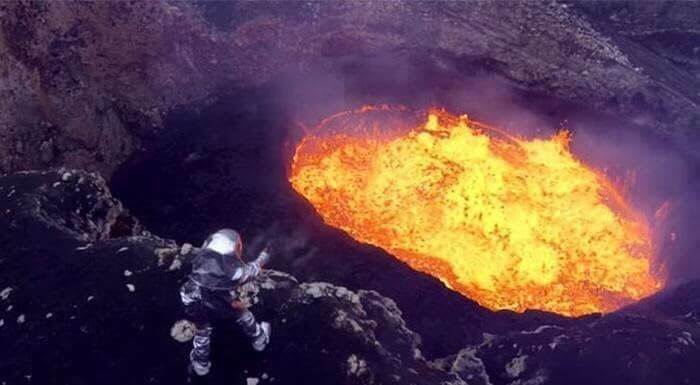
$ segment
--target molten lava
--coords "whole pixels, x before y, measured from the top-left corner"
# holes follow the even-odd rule
[[[569,134],[563,132],[547,140],[528,140],[516,138],[442,111],[432,111],[422,127],[385,133],[307,135],[298,145],[293,161],[290,180],[294,189],[308,199],[327,223],[344,230],[358,240],[379,246],[416,269],[437,277],[451,288],[489,308],[514,310],[537,309],[573,316],[614,310],[659,290],[663,282],[652,273],[653,253],[650,232],[644,218],[634,211],[605,177],[576,159],[569,150]]]

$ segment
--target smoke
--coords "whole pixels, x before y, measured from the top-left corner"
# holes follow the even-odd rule
[[[700,224],[700,207],[694,199],[700,189],[700,183],[694,181],[695,165],[681,150],[656,133],[645,131],[635,125],[633,116],[608,117],[589,108],[528,91],[478,64],[465,64],[430,52],[419,58],[402,50],[375,57],[321,58],[302,69],[289,70],[273,82],[274,97],[297,127],[290,128],[287,139],[291,148],[313,127],[328,116],[370,104],[402,105],[413,111],[439,106],[455,113],[467,113],[471,118],[522,137],[549,137],[564,127],[573,133],[572,151],[584,162],[601,170],[619,185],[623,185],[634,207],[643,213],[654,230],[660,268],[667,274],[670,285],[700,276],[700,264],[695,261],[694,252],[700,238],[695,232]]]
[[[490,124],[524,137],[540,137],[552,135],[561,127],[563,114],[548,117],[541,111],[532,110],[527,104],[532,102],[531,97],[513,88],[512,82],[500,76],[486,73],[479,67],[466,69],[445,58],[431,56],[430,60],[414,58],[403,51],[380,56],[353,58],[335,61],[322,60],[303,69],[287,71],[273,82],[273,91],[277,100],[302,132],[293,132],[292,141],[304,135],[304,130],[315,127],[321,120],[339,112],[357,109],[367,105],[380,105],[401,106],[414,111],[435,107],[444,108],[454,113],[467,114],[473,119]],[[540,105],[551,103],[552,99],[542,98]]]
[[[658,267],[665,273],[671,286],[700,276],[700,267],[695,258],[695,251],[699,237],[694,230],[700,225],[700,208],[695,198],[700,187],[693,176],[696,172],[693,160],[671,142],[651,133],[642,131],[623,119],[615,123],[605,120],[578,116],[571,122],[574,129],[573,152],[585,162],[605,171],[609,177],[625,187],[626,195],[635,207],[645,215],[654,233]]]

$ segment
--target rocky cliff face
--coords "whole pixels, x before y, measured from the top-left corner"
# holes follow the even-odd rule
[[[523,322],[512,324],[511,330],[490,328],[489,322],[502,323],[502,315],[480,311],[482,341],[464,345],[445,358],[427,359],[422,352],[424,342],[449,344],[451,332],[429,334],[430,342],[409,328],[395,302],[375,291],[355,290],[320,282],[299,283],[292,275],[268,270],[256,280],[239,288],[239,295],[259,317],[273,323],[273,342],[263,354],[254,353],[232,325],[218,325],[214,345],[214,367],[209,383],[297,384],[310,381],[321,384],[514,384],[692,384],[700,381],[696,363],[700,356],[696,342],[700,336],[698,292],[700,285],[695,282],[673,289],[614,314],[560,322],[551,317],[533,327],[522,328]],[[193,247],[164,240],[144,232],[107,190],[100,176],[80,171],[64,170],[49,172],[26,172],[0,177],[0,231],[1,257],[0,337],[4,342],[0,354],[0,381],[10,384],[29,383],[113,384],[185,383],[189,329],[176,321],[182,317],[178,293]],[[436,305],[434,318],[441,306],[454,311],[454,304]],[[454,331],[465,325],[457,325],[461,318],[455,317]]]
[[[12,1],[0,4],[0,78],[0,172],[60,165],[100,170],[107,178],[129,156],[159,136],[165,117],[178,106],[194,111],[213,100],[221,89],[251,88],[274,83],[281,74],[292,71],[304,78],[320,68],[337,68],[347,64],[347,58],[387,55],[399,63],[414,58],[434,72],[449,71],[456,78],[480,73],[501,78],[510,87],[588,106],[604,114],[629,116],[641,130],[663,133],[697,156],[698,88],[697,16],[700,12],[696,3],[667,1],[577,5],[563,2],[452,2],[278,2],[259,3],[107,2],[84,3]]]

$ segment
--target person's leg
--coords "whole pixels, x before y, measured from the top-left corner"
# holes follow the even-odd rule
[[[249,337],[252,341],[252,346],[257,351],[263,351],[269,342],[270,336],[270,324],[266,322],[257,323],[254,314],[243,305],[241,304],[237,304],[232,307],[234,314],[234,320],[245,335]]]
[[[198,323],[193,340],[193,347],[190,353],[190,359],[192,367],[196,374],[202,376],[208,374],[211,367],[210,356],[211,334],[212,336],[213,328],[209,323],[204,323],[202,324]]]
[[[181,299],[184,305],[186,314],[196,327],[193,339],[193,346],[189,356],[192,370],[198,375],[202,376],[208,374],[211,367],[210,358],[210,353],[211,337],[213,329],[209,321],[208,310],[203,303],[201,289],[189,281],[182,286],[180,291]]]

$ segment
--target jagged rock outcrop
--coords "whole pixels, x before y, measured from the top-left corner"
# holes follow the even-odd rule
[[[569,326],[542,325],[534,329],[515,331],[499,335],[485,334],[482,343],[465,348],[455,355],[439,361],[443,368],[452,368],[460,375],[460,368],[475,363],[486,368],[487,376],[485,381],[467,371],[467,375],[484,384],[582,384],[694,384],[700,382],[700,372],[694,363],[700,358],[700,347],[695,343],[700,336],[697,294],[700,287],[696,281],[666,291],[620,311],[600,317],[579,322]]]
[[[140,228],[137,221],[124,209],[120,201],[112,197],[104,179],[96,173],[62,169],[57,171],[39,172],[22,172],[16,175],[4,177],[6,183],[0,187],[0,194],[4,194],[7,200],[17,204],[4,208],[4,215],[10,222],[10,226],[17,226],[18,216],[29,216],[28,220],[38,221],[60,233],[64,233],[81,241],[93,241],[110,238],[113,234],[132,235],[138,233]]]
[[[0,177],[0,208],[5,214],[0,219],[0,242],[2,246],[0,280],[3,284],[0,314],[0,337],[5,342],[0,350],[0,381],[11,384],[29,381],[33,383],[110,384],[185,383],[188,345],[179,343],[169,336],[169,330],[182,314],[177,291],[186,271],[181,268],[193,250],[191,245],[180,246],[131,227],[133,234],[113,235],[114,227],[126,213],[111,195],[98,175],[74,170],[26,172]],[[360,384],[461,384],[456,375],[434,367],[420,353],[420,337],[407,328],[394,302],[373,291],[352,291],[326,283],[299,283],[291,275],[268,270],[256,280],[239,288],[240,297],[250,305],[258,317],[273,322],[274,339],[265,354],[255,354],[231,325],[217,325],[212,383],[228,383],[253,379],[261,383],[293,384],[302,382]]]
[[[388,55],[398,64],[418,60],[434,72],[447,72],[455,80],[481,73],[502,77],[510,87],[545,93],[555,98],[588,106],[607,114],[630,116],[641,129],[661,132],[697,156],[695,128],[700,120],[696,48],[698,5],[692,2],[657,1],[636,6],[634,2],[575,4],[560,2],[511,1],[507,6],[497,2],[274,2],[268,3],[174,2],[35,2],[18,0],[0,4],[0,105],[0,172],[60,165],[100,170],[108,178],[117,166],[161,131],[166,115],[180,105],[195,111],[217,97],[218,89],[259,87],[294,69],[305,76],[317,69],[342,68],[349,58]],[[637,26],[637,14],[646,22]]]
[[[407,328],[399,310],[394,302],[374,291],[362,290],[355,292],[327,283],[316,282],[299,284],[290,276],[270,270],[256,281],[239,289],[257,314],[263,318],[272,319],[276,342],[270,346],[266,359],[271,363],[267,373],[285,383],[303,383],[312,378],[317,383],[378,384],[461,384],[457,376],[433,366],[421,354],[419,336]]]
[[[151,360],[141,355],[140,335],[155,331],[145,326],[157,321],[157,313],[169,300],[155,295],[162,287],[176,285],[175,277],[156,273],[157,259],[154,250],[175,247],[173,243],[140,232],[136,223],[112,196],[99,175],[73,170],[43,172],[27,172],[0,177],[0,188],[2,192],[0,224],[0,283],[10,293],[2,298],[0,337],[4,342],[0,354],[2,381],[9,384],[29,381],[39,383],[69,383],[84,384],[124,380],[128,373],[111,372],[107,369],[115,365],[125,370],[131,360]],[[125,361],[116,364],[112,355],[116,351]]]
[[[443,359],[437,359],[432,364],[445,371],[456,374],[460,380],[462,380],[471,385],[492,385],[489,375],[487,374],[482,360],[477,355],[477,349],[473,347],[461,349],[457,354]]]

